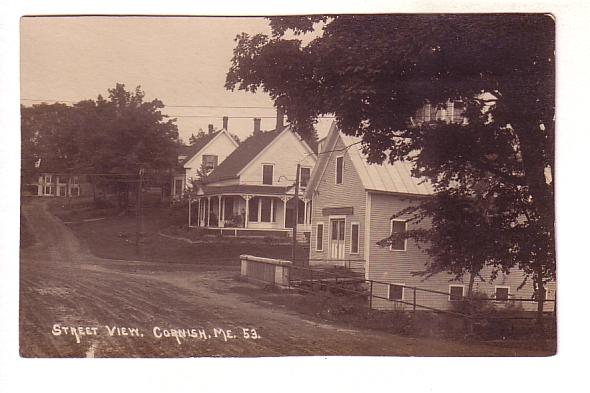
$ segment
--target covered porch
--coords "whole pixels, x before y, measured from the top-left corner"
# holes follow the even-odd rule
[[[311,201],[299,197],[299,205],[298,218],[295,220],[296,202],[293,192],[291,195],[285,187],[275,187],[238,185],[225,187],[213,187],[205,188],[203,194],[189,199],[189,227],[198,227],[222,230],[233,229],[236,236],[240,233],[252,233],[259,230],[261,234],[270,231],[274,233],[290,233],[296,222],[298,231],[305,232],[311,229]]]

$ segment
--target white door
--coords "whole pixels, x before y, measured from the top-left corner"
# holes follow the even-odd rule
[[[330,258],[336,260],[344,260],[345,240],[345,219],[331,219],[330,255]]]

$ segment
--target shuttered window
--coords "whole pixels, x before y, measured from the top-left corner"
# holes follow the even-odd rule
[[[343,158],[342,156],[336,158],[336,184],[342,184],[343,180]]]
[[[273,183],[273,165],[268,164],[264,164],[266,165],[263,165],[263,184],[266,185],[272,185]]]
[[[390,235],[401,235],[396,238],[392,240],[392,245],[391,243],[390,249],[396,251],[406,251],[406,245],[407,239],[400,236],[406,233],[407,224],[406,221],[400,220],[391,220],[391,224]]]
[[[316,233],[316,251],[323,251],[323,237],[324,227],[323,223],[319,223],[317,224]]]
[[[357,223],[352,223],[351,226],[351,254],[358,254],[359,252],[359,224]]]

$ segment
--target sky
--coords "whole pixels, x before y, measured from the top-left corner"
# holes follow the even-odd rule
[[[22,17],[21,22],[21,103],[25,105],[36,104],[43,100],[49,103],[60,101],[70,102],[107,95],[107,89],[114,87],[116,83],[123,83],[129,91],[139,85],[145,91],[147,100],[158,98],[167,106],[163,112],[176,117],[180,135],[185,142],[200,129],[206,130],[209,123],[221,129],[223,116],[229,116],[228,130],[243,139],[253,132],[253,117],[262,117],[261,129],[274,129],[276,112],[269,96],[261,91],[255,94],[236,90],[232,92],[223,88],[235,44],[234,39],[241,32],[270,34],[268,20],[258,17]],[[172,106],[202,106],[206,108]],[[321,133],[327,127],[323,122]]]

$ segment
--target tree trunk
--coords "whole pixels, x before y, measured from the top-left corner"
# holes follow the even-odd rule
[[[543,281],[543,277],[540,265],[535,275],[535,285],[537,293],[537,314],[536,319],[537,331],[539,338],[545,338],[545,333],[544,326],[543,315],[545,296],[545,290]]]
[[[470,337],[474,335],[474,325],[472,317],[474,313],[473,294],[473,290],[475,275],[473,272],[470,272],[470,276],[469,280],[467,297],[468,299],[468,312],[469,318],[467,321],[467,333]]]

